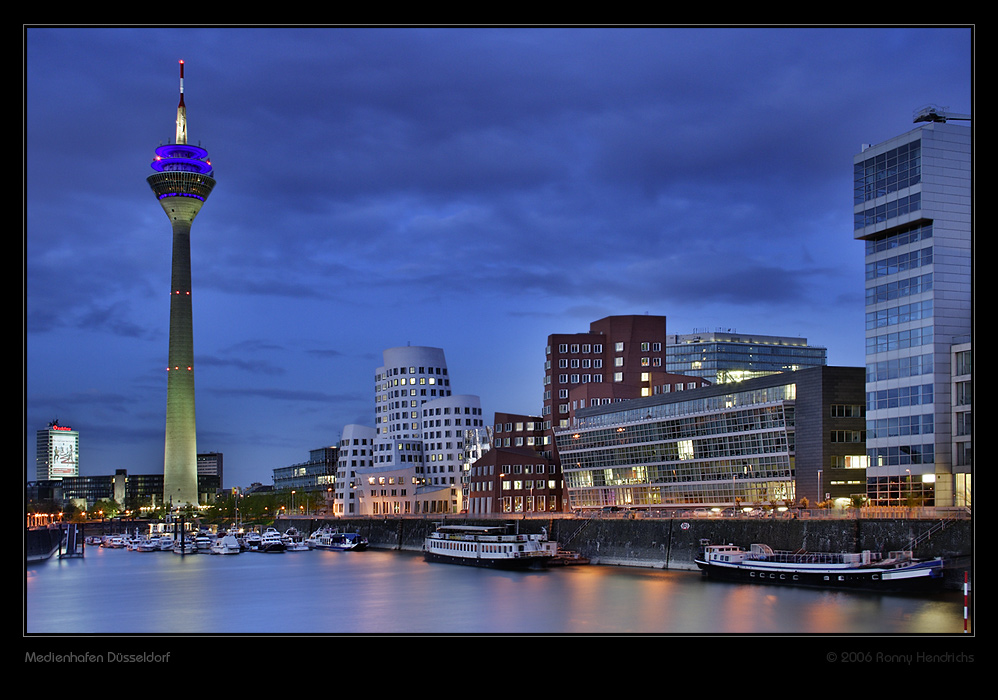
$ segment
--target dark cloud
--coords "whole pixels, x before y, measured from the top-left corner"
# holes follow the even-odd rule
[[[140,456],[147,460],[162,439],[170,250],[169,224],[145,182],[155,146],[173,138],[179,59],[183,59],[190,137],[209,149],[218,184],[194,225],[192,243],[199,433],[227,455],[227,473],[268,482],[273,468],[300,461],[309,448],[330,442],[346,422],[373,422],[373,375],[384,348],[409,343],[443,347],[455,374],[455,391],[480,394],[486,412],[539,410],[544,345],[548,333],[577,331],[605,314],[666,314],[673,334],[710,323],[758,333],[799,334],[828,349],[832,364],[862,364],[862,249],[851,237],[851,159],[861,146],[912,128],[911,111],[928,102],[971,111],[971,30],[963,28],[347,28],[28,28],[25,41],[27,429],[29,436],[56,410],[69,424],[84,422],[86,388],[131,401],[125,431],[154,436]],[[116,451],[107,425],[83,437],[102,458]],[[108,465],[90,462],[84,473],[105,473]]]

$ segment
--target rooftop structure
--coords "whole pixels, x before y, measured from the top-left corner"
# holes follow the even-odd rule
[[[703,378],[713,385],[745,380],[779,372],[790,371],[825,365],[827,360],[826,348],[809,345],[806,338],[741,333],[730,331],[703,331],[687,334],[667,336],[666,349],[666,369],[670,372]]]

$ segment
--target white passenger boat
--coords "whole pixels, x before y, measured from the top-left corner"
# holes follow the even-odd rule
[[[787,585],[884,590],[915,590],[935,587],[943,583],[943,559],[922,560],[914,559],[910,551],[893,551],[886,557],[867,551],[859,553],[819,553],[774,551],[766,544],[753,544],[749,550],[730,544],[724,545],[705,544],[703,553],[695,562],[708,578]]]
[[[449,563],[492,568],[519,569],[541,566],[551,561],[557,554],[557,543],[548,541],[546,530],[539,534],[508,534],[506,527],[455,525],[438,525],[436,530],[425,538],[423,548],[425,561]]]

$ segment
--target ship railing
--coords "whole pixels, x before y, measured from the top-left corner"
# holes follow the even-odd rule
[[[771,551],[760,557],[767,561],[779,563],[812,564],[862,563],[879,560],[882,556],[873,552],[860,554],[852,553],[808,552]]]

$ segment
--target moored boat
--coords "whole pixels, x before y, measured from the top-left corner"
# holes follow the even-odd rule
[[[936,587],[942,583],[944,563],[942,559],[923,560],[915,559],[910,551],[893,551],[885,557],[868,551],[857,553],[823,553],[774,551],[766,544],[753,544],[748,551],[732,544],[722,545],[705,544],[702,555],[696,559],[696,564],[708,578],[782,585],[813,586],[828,588],[864,589],[892,591],[926,589]]]
[[[590,563],[590,559],[577,552],[559,549],[555,556],[547,563],[547,566],[560,566],[581,565]]]
[[[296,528],[291,527],[281,536],[286,546],[286,551],[290,552],[301,551],[309,551],[310,549],[303,536]]]
[[[160,548],[158,540],[156,540],[145,537],[138,542],[135,547],[135,551],[140,552],[146,552],[159,551]]]
[[[548,541],[546,531],[541,534],[509,534],[505,527],[456,525],[438,525],[435,531],[425,538],[423,548],[425,561],[448,563],[491,568],[520,569],[542,566],[552,561],[557,554],[557,543]]]
[[[233,534],[227,533],[216,538],[211,544],[210,553],[214,555],[222,555],[239,554],[242,550],[239,540]]]
[[[243,532],[242,541],[243,548],[249,551],[258,551],[262,540],[262,534],[256,531],[249,531],[244,533]]]
[[[365,551],[368,545],[368,539],[355,532],[341,532],[325,529],[317,533],[309,540],[309,544],[312,548],[339,551]]]
[[[187,555],[188,554],[193,554],[197,553],[197,548],[194,540],[188,537],[184,537],[174,541],[172,549],[174,553]]]
[[[286,551],[286,544],[279,531],[272,527],[268,527],[260,536],[260,540],[257,547],[257,551],[268,553],[277,553]]]
[[[212,544],[215,538],[210,532],[204,531],[199,531],[194,539],[195,546],[198,552],[210,552]]]

